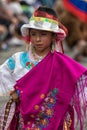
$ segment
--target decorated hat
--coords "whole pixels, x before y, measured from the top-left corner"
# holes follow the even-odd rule
[[[56,33],[60,35],[60,34],[64,36],[65,38],[66,34],[64,27],[63,29],[63,24],[60,28],[60,22],[58,22],[58,18],[53,16],[53,15],[43,11],[39,11],[38,9],[36,10],[35,11],[33,15],[29,20],[29,23],[28,24],[24,24],[21,28],[22,35],[25,36],[29,35],[29,29],[31,28],[39,30],[43,30],[52,32]]]
[[[35,11],[31,18],[30,17],[29,22],[28,24],[24,24],[21,28],[21,32],[23,37],[26,37],[29,41],[29,31],[31,28],[34,29],[48,31],[52,32],[57,34],[57,41],[61,40],[59,41],[61,41],[66,37],[67,33],[67,29],[60,23],[54,10],[53,9],[41,6],[42,7],[40,7],[36,10]],[[50,11],[54,11],[52,12],[50,14]],[[45,12],[44,10],[45,8]],[[53,13],[55,14],[52,14]]]

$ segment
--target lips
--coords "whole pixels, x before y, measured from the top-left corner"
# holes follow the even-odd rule
[[[42,47],[42,44],[37,44],[34,46],[38,47]]]

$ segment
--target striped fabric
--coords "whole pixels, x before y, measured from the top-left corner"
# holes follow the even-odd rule
[[[72,13],[82,21],[85,22],[87,22],[87,0],[63,0],[64,5],[67,10]]]

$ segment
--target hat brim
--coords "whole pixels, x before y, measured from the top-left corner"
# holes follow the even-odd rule
[[[23,26],[22,24],[21,30],[22,36],[27,37],[25,36],[29,36],[29,30],[32,29],[40,30],[52,32],[57,34],[59,38],[65,39],[64,38],[66,37],[66,34],[64,30],[58,27],[58,28],[54,30],[52,29],[47,28],[45,27],[46,28],[42,27],[33,25],[32,26],[29,24],[24,24]]]

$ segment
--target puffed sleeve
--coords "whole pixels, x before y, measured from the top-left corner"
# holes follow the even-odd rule
[[[15,65],[15,57],[13,54],[13,56],[7,59],[0,67],[0,96],[8,95],[11,90],[13,90],[13,87],[16,82],[13,74],[14,73]]]

